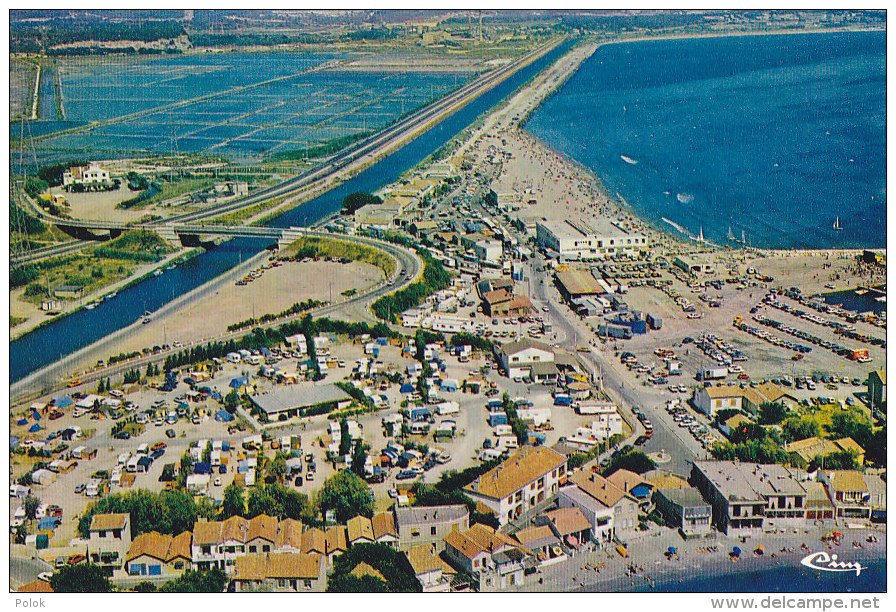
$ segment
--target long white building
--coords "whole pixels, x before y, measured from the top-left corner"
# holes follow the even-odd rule
[[[549,221],[536,223],[536,238],[539,244],[558,253],[561,259],[585,260],[605,258],[620,254],[635,255],[647,246],[646,236],[628,231],[607,219],[595,219],[587,222],[581,221]]]

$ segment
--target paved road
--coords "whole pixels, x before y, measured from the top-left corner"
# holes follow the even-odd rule
[[[36,580],[39,574],[48,571],[52,571],[53,567],[39,558],[35,560],[24,546],[20,546],[12,545],[10,552],[9,567],[10,589],[16,590],[23,585]]]

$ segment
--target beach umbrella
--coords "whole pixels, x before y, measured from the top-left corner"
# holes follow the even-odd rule
[[[741,552],[742,552],[740,548],[741,547],[735,546],[732,551],[735,556],[740,556]]]
[[[757,548],[757,550],[761,550],[764,551],[765,549],[766,548],[762,545],[758,545]]]
[[[668,553],[671,554],[676,554],[677,552],[677,551],[676,547],[670,546],[668,548]]]
[[[838,531],[833,531],[832,534],[832,536],[837,538],[842,537],[842,533]]]

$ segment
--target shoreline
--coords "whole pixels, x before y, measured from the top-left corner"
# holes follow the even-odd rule
[[[780,592],[800,592],[792,588],[796,576],[807,581],[806,586],[835,584],[839,576],[856,578],[853,573],[828,573],[803,566],[800,561],[811,553],[824,552],[836,554],[844,560],[857,561],[866,569],[872,564],[886,563],[886,525],[880,525],[858,530],[828,524],[823,526],[815,525],[787,529],[784,533],[756,533],[747,535],[745,540],[716,532],[714,537],[683,540],[677,531],[652,525],[650,531],[627,544],[628,558],[621,558],[611,543],[598,550],[581,552],[561,564],[542,567],[539,572],[543,582],[533,581],[518,590],[527,592],[628,593],[716,592],[709,590],[684,590],[695,583],[719,583],[722,592],[774,592],[775,588],[752,591],[743,590],[753,579],[771,577],[778,572],[788,573],[779,585],[767,580],[759,584],[782,587]],[[835,528],[843,531],[844,537],[840,545],[827,545],[819,541],[820,535]],[[665,553],[670,546],[677,548],[677,556],[667,558]],[[735,562],[731,553],[735,545],[743,551]],[[697,549],[716,546],[715,552],[701,552]],[[630,565],[639,566],[639,570],[633,573],[628,570]],[[760,546],[764,546],[764,553],[759,555],[754,552]],[[874,535],[878,542],[867,542],[867,537]]]
[[[886,252],[886,246],[836,247],[802,247],[772,248],[744,245],[739,246],[693,241],[658,220],[651,219],[643,212],[638,210],[627,201],[619,191],[612,192],[603,177],[598,175],[598,170],[590,168],[584,163],[559,150],[527,128],[528,121],[550,98],[558,93],[582,66],[601,46],[660,40],[675,40],[755,36],[876,32],[886,32],[885,29],[870,27],[854,27],[811,30],[734,31],[697,33],[666,34],[655,36],[640,36],[619,40],[601,41],[583,62],[549,93],[539,100],[537,104],[522,117],[522,123],[518,131],[563,161],[576,173],[585,177],[615,213],[639,224],[645,233],[654,232],[682,247],[717,253],[739,253],[761,257],[837,254],[860,254],[865,250]]]

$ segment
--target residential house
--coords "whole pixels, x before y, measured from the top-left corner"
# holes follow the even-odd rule
[[[834,506],[827,494],[824,484],[816,480],[810,480],[803,483],[803,485],[806,490],[806,517],[807,521],[816,521],[833,520],[835,513]]]
[[[478,581],[478,590],[483,591],[495,591],[524,584],[524,561],[532,556],[531,552],[511,538],[483,524],[475,524],[467,531],[454,531],[445,536],[445,553],[449,561]]]
[[[435,544],[438,552],[444,548],[444,538],[453,531],[462,531],[469,528],[469,511],[466,505],[460,504],[452,505],[421,507],[396,507],[394,511],[395,521],[395,526],[398,536],[398,549],[404,551],[409,551],[413,546]]]
[[[221,521],[201,521],[194,524],[193,539],[191,546],[191,554],[195,567],[200,570],[206,570],[214,568],[224,569],[224,562],[223,555],[219,555],[218,544],[221,533]]]
[[[433,545],[418,545],[410,548],[406,553],[409,562],[414,571],[417,578],[423,588],[423,592],[449,592],[451,587],[451,580],[457,574],[456,570],[440,558],[433,550]]]
[[[326,556],[328,564],[332,563],[335,557],[345,552],[348,548],[347,534],[346,527],[341,525],[327,527],[325,534],[325,540]]]
[[[107,568],[119,568],[131,544],[131,532],[130,515],[126,513],[104,513],[93,515],[89,531],[87,546],[87,557],[92,564]]]
[[[862,473],[856,470],[819,470],[818,475],[819,480],[823,483],[834,506],[836,517],[854,520],[858,519],[867,520],[871,518],[871,502],[868,486]]]
[[[584,543],[591,542],[592,524],[578,507],[566,507],[550,511],[540,515],[535,520],[536,525],[545,525],[549,527],[554,535],[563,542],[566,546],[575,549]]]
[[[192,554],[191,550],[192,536],[191,532],[186,532],[173,536],[153,531],[138,535],[133,541],[124,559],[124,569],[129,576],[143,576],[174,577],[192,568]]]
[[[668,524],[678,528],[685,538],[708,536],[712,535],[712,506],[705,501],[699,491],[692,487],[658,489],[654,492],[653,499],[656,509],[661,513]]]
[[[225,571],[230,571],[237,557],[246,554],[246,543],[248,527],[248,520],[239,516],[233,516],[221,522],[221,534],[219,539],[217,548],[219,557],[223,559]]]
[[[638,525],[638,500],[600,475],[591,472],[579,471],[570,475],[569,485],[559,488],[558,503],[561,508],[578,508],[590,522],[594,541],[601,543],[609,542],[616,538],[632,532]]]
[[[489,508],[497,517],[501,526],[524,516],[532,516],[555,499],[560,486],[566,480],[566,457],[547,447],[526,447],[488,472],[478,477],[463,489],[465,494]]]
[[[384,511],[373,515],[371,523],[373,529],[374,541],[378,543],[389,545],[390,547],[397,548],[399,543],[399,536],[394,513],[390,511]]]
[[[514,536],[522,545],[536,555],[539,561],[543,561],[554,558],[565,558],[565,553],[562,551],[560,539],[548,524],[527,527],[515,533]]]
[[[278,529],[278,518],[265,515],[259,515],[249,520],[247,527],[246,540],[246,549],[248,554],[265,553],[272,552],[275,547]]]
[[[846,451],[854,454],[857,465],[861,466],[864,462],[864,449],[855,442],[852,438],[846,437],[837,440],[833,440],[817,437],[811,437],[806,439],[792,442],[785,445],[784,449],[788,454],[788,460],[790,464],[801,469],[806,469],[815,457],[824,457],[831,454]]]
[[[285,552],[298,553],[303,552],[302,545],[303,524],[299,521],[291,518],[287,518],[280,521],[278,526],[278,530],[275,541],[275,546],[272,552],[278,553]]]
[[[323,592],[326,587],[326,571],[322,556],[317,554],[289,553],[248,554],[237,559],[233,569],[232,584],[235,592],[267,591],[272,592]]]
[[[750,413],[757,413],[760,405],[769,402],[775,402],[791,405],[799,401],[780,387],[772,383],[765,383],[756,387],[741,387],[737,385],[723,385],[707,387],[699,387],[695,392],[691,401],[696,408],[711,418],[720,410],[727,409],[735,409]]]
[[[348,520],[346,525],[347,531],[347,539],[349,546],[361,543],[373,543],[375,539],[372,523],[370,518],[359,515]]]
[[[311,554],[326,555],[326,532],[322,529],[315,527],[311,527],[304,530],[301,535],[302,551],[305,554]]]
[[[651,498],[655,489],[654,485],[638,474],[629,470],[623,469],[618,469],[606,478],[609,482],[637,500],[642,509],[646,509],[650,506]]]
[[[719,430],[725,435],[730,438],[735,430],[742,425],[747,424],[752,424],[753,422],[751,419],[743,414],[739,413],[732,416],[719,425]]]

